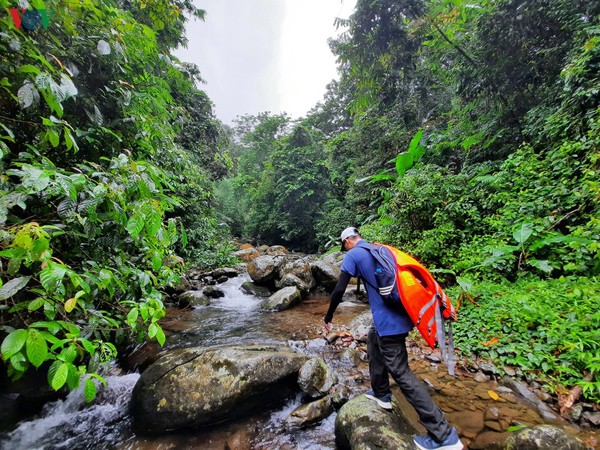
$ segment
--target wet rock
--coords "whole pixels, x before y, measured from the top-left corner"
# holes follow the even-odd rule
[[[234,252],[234,256],[235,256],[244,262],[249,263],[261,255],[260,254],[254,247],[249,247],[251,248],[244,249]]]
[[[488,380],[488,378],[484,373],[480,372],[476,372],[478,373],[474,376],[474,380],[477,382],[481,383],[489,381]]]
[[[507,450],[585,450],[586,446],[577,438],[566,433],[565,430],[559,427],[550,425],[540,425],[534,427],[521,429],[512,434],[507,438],[504,449]]]
[[[448,421],[458,427],[463,435],[471,437],[476,436],[484,430],[484,419],[483,412],[479,410],[471,411],[466,410],[449,413],[448,416]]]
[[[230,279],[226,276],[224,275],[216,279],[218,284],[220,284],[224,283]]]
[[[233,278],[238,276],[238,273],[236,269],[232,268],[225,267],[223,268],[218,268],[212,271],[210,275],[214,278],[218,279],[219,278],[224,276],[228,278]]]
[[[327,394],[338,381],[338,377],[326,363],[322,358],[312,358],[302,365],[299,371],[298,378],[298,384],[303,392],[314,398],[321,397]]]
[[[350,285],[352,286],[347,287],[342,299],[343,301],[361,304],[367,303],[367,296],[366,291],[362,287],[357,293],[357,286]]]
[[[253,448],[252,442],[254,438],[256,433],[250,430],[245,430],[243,429],[238,431],[228,438],[226,442],[224,450],[252,450]]]
[[[205,295],[210,298],[220,298],[225,296],[225,294],[220,288],[213,286],[208,286],[203,289],[204,296]]]
[[[484,373],[488,375],[498,375],[499,371],[497,367],[490,363],[484,362],[480,362],[482,363],[478,363],[479,369]]]
[[[329,396],[333,404],[334,408],[338,409],[342,407],[346,403],[349,401],[351,394],[350,389],[346,385],[342,384],[338,384],[331,389]]]
[[[266,298],[271,296],[272,292],[268,288],[264,286],[260,286],[248,281],[243,283],[240,288],[243,292],[249,295],[253,295],[257,297]]]
[[[506,375],[510,377],[515,377],[516,375],[516,371],[514,368],[507,366],[506,365],[503,369]]]
[[[135,429],[141,433],[160,433],[172,430],[209,425],[240,417],[275,402],[283,401],[297,386],[295,382],[300,368],[307,358],[285,347],[265,346],[231,346],[227,347],[197,348],[174,350],[159,359],[143,372],[132,393],[132,413]]]
[[[183,276],[180,276],[179,281],[179,283],[173,288],[176,293],[182,293],[192,289],[192,287],[190,282],[187,277]]]
[[[498,408],[494,407],[488,407],[485,412],[484,416],[484,420],[486,421],[493,420],[498,420],[500,416],[500,411]]]
[[[340,338],[340,333],[336,332],[337,331],[332,331],[327,334],[325,338],[328,343],[330,344],[334,342],[338,339]]]
[[[484,422],[485,427],[498,432],[502,432],[507,431],[507,427],[503,426],[501,422],[493,420],[489,421],[489,420]]]
[[[535,392],[536,396],[542,401],[549,404],[553,403],[553,399],[551,395],[548,392],[540,391],[539,390]]]
[[[582,414],[583,419],[584,419],[589,422],[593,425],[597,427],[600,426],[600,412],[596,412],[592,413],[592,412],[587,411]]]
[[[275,286],[279,289],[286,287],[292,286],[297,288],[301,293],[308,293],[310,289],[308,284],[307,284],[302,280],[298,277],[290,273],[286,274],[280,279],[276,281]]]
[[[441,363],[441,358],[439,355],[435,354],[428,354],[430,355],[426,355],[425,358],[426,359],[434,363]]]
[[[523,397],[530,405],[534,407],[543,419],[547,422],[558,423],[562,422],[560,416],[553,411],[532,392],[528,388],[524,383],[516,380],[504,380],[504,385]]]
[[[281,257],[271,256],[259,256],[250,262],[247,267],[248,274],[255,283],[261,285],[267,284],[269,282],[274,280],[278,274],[279,268],[283,265],[284,261]]]
[[[183,293],[178,296],[178,305],[181,307],[188,307],[205,306],[210,305],[210,299],[201,291],[188,291]]]
[[[274,245],[266,248],[266,250],[264,251],[266,255],[273,256],[281,256],[289,254],[289,252],[284,246],[280,245]]]
[[[373,323],[372,315],[369,309],[354,318],[348,325],[349,332],[357,341],[366,342],[369,329]]]
[[[341,271],[340,267],[322,259],[311,264],[311,269],[314,276],[318,284],[324,287],[327,291],[331,292],[334,288],[336,284]]]
[[[509,436],[509,433],[505,432],[500,433],[495,431],[487,431],[478,435],[468,446],[469,450],[501,450],[507,437]]]
[[[345,362],[355,367],[359,365],[361,361],[361,356],[360,351],[354,348],[346,348],[341,352],[340,359],[343,362]]]
[[[331,399],[328,396],[320,399],[300,406],[295,409],[285,421],[286,426],[289,428],[305,428],[319,422],[333,413],[334,409]]]
[[[288,274],[293,275],[298,278],[304,283],[308,286],[308,290],[313,289],[316,285],[316,281],[312,273],[311,267],[309,262],[309,258],[304,257],[297,259],[286,259],[286,260],[283,266],[280,270],[281,278],[282,279]]]
[[[293,286],[289,286],[291,287],[286,287],[278,291],[272,295],[261,304],[261,308],[266,310],[281,311],[289,308],[293,306],[299,302],[301,298],[301,294],[299,290]]]
[[[415,450],[415,445],[411,437],[416,431],[401,411],[397,407],[393,412],[382,409],[374,402],[368,399],[363,395],[359,395],[348,402],[339,410],[335,423],[335,435],[336,443],[340,449],[367,450],[393,449],[398,450]]]
[[[583,411],[583,406],[580,404],[576,404],[569,409],[566,414],[567,414],[567,418],[575,422],[579,421],[582,415]]]

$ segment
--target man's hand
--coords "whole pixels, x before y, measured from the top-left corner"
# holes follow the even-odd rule
[[[324,329],[325,329],[327,333],[331,332],[331,326],[332,326],[331,322],[328,322],[324,321],[323,323]]]

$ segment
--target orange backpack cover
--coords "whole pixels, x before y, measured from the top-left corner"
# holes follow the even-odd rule
[[[456,321],[456,311],[450,300],[428,270],[420,263],[409,255],[393,247],[385,245],[390,251],[394,257],[397,269],[396,274],[396,281],[402,303],[413,323],[429,346],[433,349],[437,340],[444,355],[445,351],[445,321]],[[450,332],[449,336],[452,341],[452,336]]]

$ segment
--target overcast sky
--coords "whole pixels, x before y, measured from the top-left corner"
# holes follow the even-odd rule
[[[196,5],[207,12],[206,21],[190,21],[187,26],[188,48],[174,52],[181,60],[197,64],[206,83],[201,88],[205,90],[215,104],[217,116],[226,123],[230,123],[235,116],[269,111],[276,113],[285,111],[295,118],[305,115],[324,96],[326,84],[337,77],[335,59],[328,48],[327,39],[336,35],[334,21],[336,17],[349,17],[357,0],[196,0]]]

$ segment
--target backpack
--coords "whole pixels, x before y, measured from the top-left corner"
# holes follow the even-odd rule
[[[433,350],[436,342],[439,344],[443,359],[447,364],[449,373],[454,376],[454,350],[452,326],[452,321],[456,321],[456,311],[450,300],[428,270],[421,264],[409,255],[390,246],[375,244],[364,245],[370,252],[376,262],[376,268],[375,279],[377,283],[376,287],[387,306],[396,307],[400,302],[426,342]],[[448,326],[448,347],[446,347],[446,322]]]

